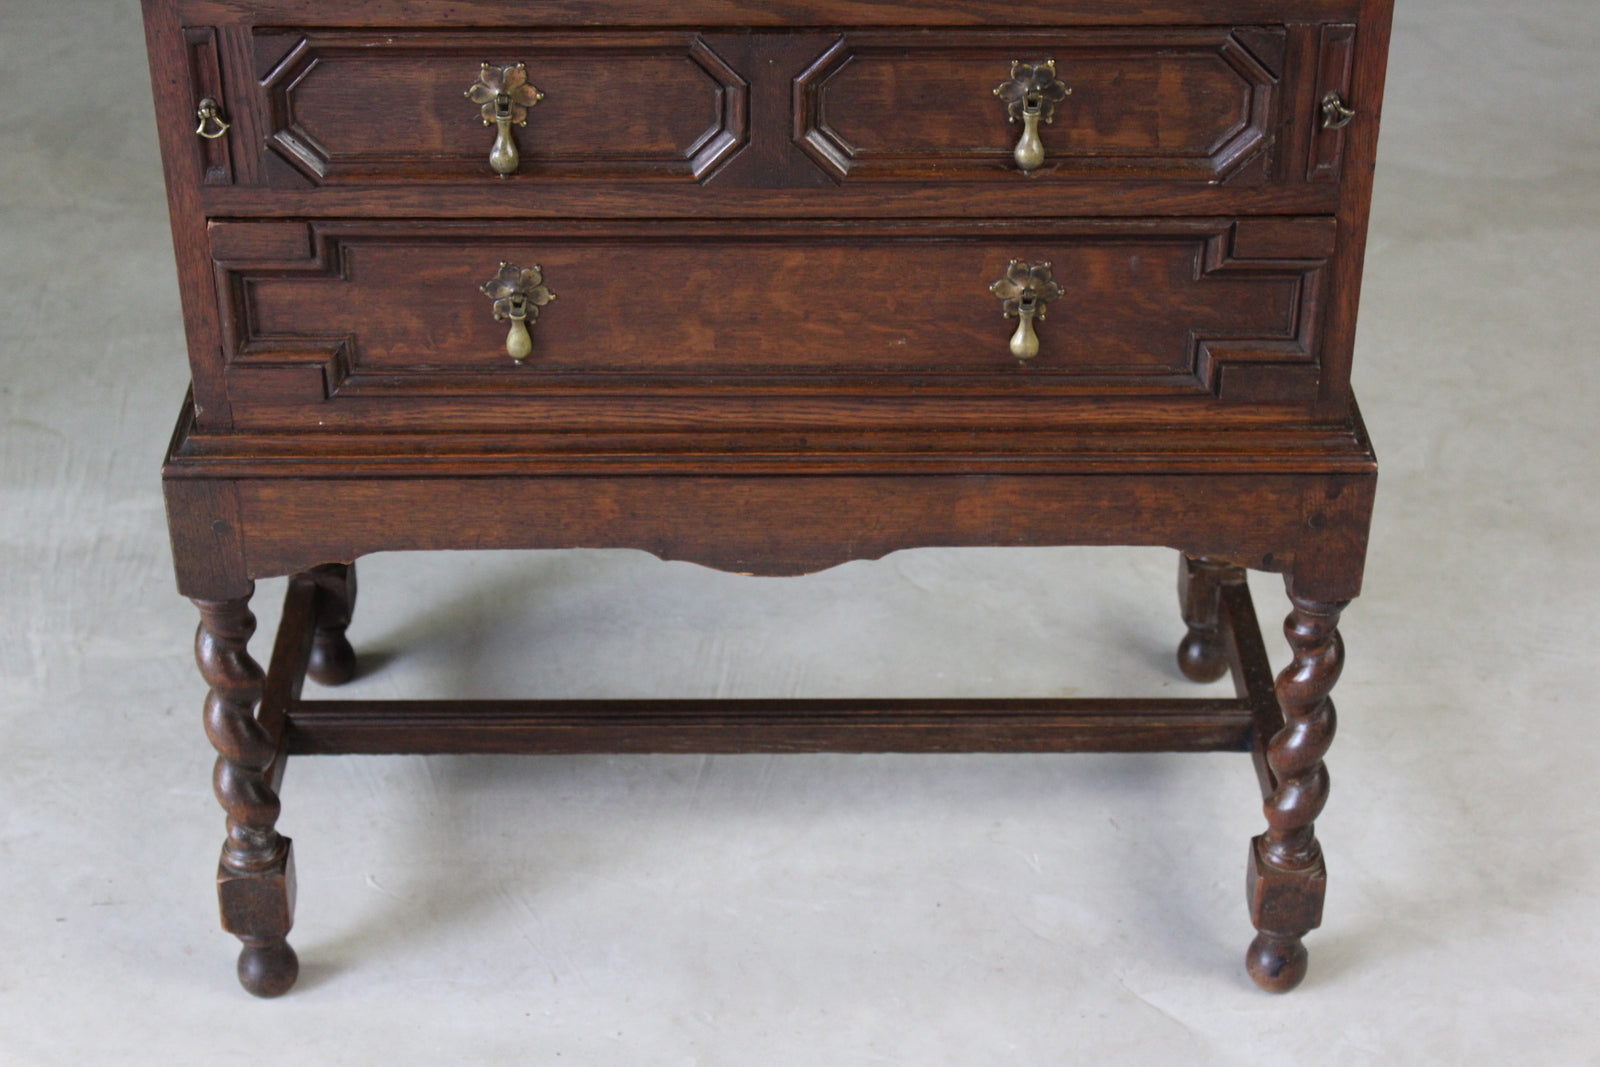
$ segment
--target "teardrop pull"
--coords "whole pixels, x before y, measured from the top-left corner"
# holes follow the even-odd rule
[[[529,325],[538,321],[540,309],[555,300],[556,295],[544,284],[542,270],[538,265],[525,269],[502,260],[496,275],[478,290],[493,301],[493,312],[495,321],[509,321],[510,325],[506,339],[506,352],[514,362],[520,364],[532,354],[533,346]]]
[[[1021,172],[1028,174],[1040,167],[1045,161],[1045,150],[1039,134],[1039,122],[1052,122],[1056,105],[1070,96],[1073,90],[1057,78],[1054,59],[1048,59],[1042,62],[1031,63],[1018,60],[1011,63],[1011,78],[994,88],[994,94],[1007,104],[1008,123],[1022,122],[1023,130],[1013,152],[1014,161]]]
[[[1024,306],[1018,309],[1019,324],[1010,340],[1009,346],[1011,354],[1021,361],[1028,361],[1037,356],[1040,350],[1040,342],[1034,327],[1035,309],[1030,306]]]
[[[509,109],[509,100],[505,105],[497,109],[495,116],[497,132],[489,157],[490,167],[499,177],[504,178],[518,171],[520,164],[520,155],[512,128],[513,121]]]
[[[1040,113],[1036,110],[1024,110],[1022,115],[1023,125],[1023,132],[1014,150],[1014,159],[1020,170],[1029,172],[1039,167],[1044,161],[1045,156],[1044,147],[1039,136],[1039,127]]]
[[[510,320],[510,327],[507,337],[507,353],[514,361],[520,363],[531,355],[533,347],[531,335],[527,327],[525,316],[513,316]]]
[[[1051,264],[1047,262],[1032,264],[1019,260],[1010,260],[1003,276],[991,284],[989,292],[1002,301],[1002,312],[1007,317],[1016,317],[1019,322],[1009,341],[1009,351],[1016,359],[1025,364],[1039,355],[1042,346],[1035,329],[1035,320],[1045,320],[1048,304],[1062,296],[1062,288],[1053,280]]]
[[[463,95],[478,107],[483,126],[496,126],[496,136],[489,155],[490,169],[502,179],[516,173],[520,166],[520,153],[512,126],[527,126],[528,110],[543,98],[543,93],[529,82],[525,63],[514,63],[501,67],[489,62],[483,62],[478,80]]]

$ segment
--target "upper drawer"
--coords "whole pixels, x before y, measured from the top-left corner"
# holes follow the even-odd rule
[[[1129,31],[1101,30],[1063,33],[847,34],[795,81],[796,138],[824,168],[841,180],[1000,178],[1018,169],[1037,179],[1119,179],[1218,182],[1230,179],[1266,180],[1284,106],[1285,28],[1186,27]]]
[[[256,56],[273,60],[259,85],[265,149],[317,185],[451,179],[480,181],[518,174],[541,182],[605,178],[695,180],[713,169],[746,141],[747,84],[696,35],[631,33],[547,34],[402,33],[372,34],[267,30],[255,34]]]
[[[438,204],[452,213],[551,208],[574,214],[591,188],[628,186],[646,195],[684,194],[721,214],[729,198],[799,194],[794,203],[845,203],[853,197],[989,182],[1015,203],[988,206],[998,213],[1077,214],[1074,190],[1093,196],[1115,187],[1198,191],[1209,187],[1282,194],[1338,180],[1344,134],[1323,124],[1322,99],[1349,97],[1355,26],[1335,23],[1026,30],[571,31],[499,30],[370,31],[287,27],[192,27],[187,34],[195,99],[218,96],[231,131],[206,147],[205,184],[297,190],[421,186],[448,181],[464,200]],[[1281,211],[1327,206],[1285,203],[1242,208]]]

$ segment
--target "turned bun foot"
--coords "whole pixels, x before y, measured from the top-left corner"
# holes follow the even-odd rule
[[[1177,660],[1181,672],[1189,679],[1198,682],[1214,682],[1225,676],[1231,668],[1225,655],[1220,618],[1222,585],[1244,581],[1243,572],[1237,567],[1219,559],[1191,557],[1181,553],[1179,559],[1178,594],[1182,616],[1189,630],[1178,647]]]
[[[1280,938],[1260,933],[1252,942],[1246,955],[1246,965],[1250,976],[1257,986],[1268,992],[1285,993],[1297,987],[1305,978],[1308,967],[1308,953],[1299,937]]]
[[[1220,639],[1214,635],[1190,632],[1181,641],[1177,654],[1178,667],[1186,677],[1195,682],[1214,682],[1225,676],[1229,670],[1229,665],[1223,653]]]
[[[355,678],[357,664],[354,650],[344,634],[351,621],[357,593],[355,564],[327,564],[313,568],[306,574],[317,584],[318,590],[314,638],[306,676],[325,686],[339,686]]]
[[[355,677],[357,665],[355,652],[343,632],[318,632],[315,637],[307,668],[307,676],[324,686],[336,686],[345,684]]]
[[[239,955],[237,970],[239,980],[244,989],[257,997],[271,998],[283,995],[293,986],[298,976],[298,956],[285,940],[263,945],[246,944]]]

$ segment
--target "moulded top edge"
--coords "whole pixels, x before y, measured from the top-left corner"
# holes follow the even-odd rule
[[[765,0],[536,0],[512,5],[498,0],[144,0],[148,9],[176,6],[185,22],[361,27],[498,28],[565,27],[740,27],[763,28],[853,26],[910,27],[1252,24],[1355,18],[1364,6],[1387,5],[1389,0],[1049,0],[1019,9],[1013,0],[795,0],[777,6]]]

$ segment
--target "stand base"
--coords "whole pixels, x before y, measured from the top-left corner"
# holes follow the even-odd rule
[[[273,740],[278,754],[265,777],[275,794],[288,755],[480,753],[986,752],[1058,752],[1247,751],[1253,754],[1264,797],[1274,790],[1266,744],[1285,724],[1243,570],[1231,568],[1214,576],[1215,612],[1206,659],[1219,661],[1234,679],[1235,699],[1203,699],[519,700],[409,701],[303,700],[300,693],[308,672],[327,662],[329,597],[351,595],[314,571],[291,578],[256,720]],[[261,996],[279,996],[294,983],[299,963],[285,939],[293,919],[293,867],[286,848],[282,864],[261,872],[218,871],[226,928],[244,940],[238,975],[247,990]],[[1272,929],[1314,927],[1317,916],[1297,915],[1294,923],[1276,927],[1262,913],[1289,899],[1253,848],[1250,899],[1260,933],[1248,956],[1249,973],[1263,988],[1282,991],[1296,985],[1305,972],[1305,953],[1298,937],[1279,936]],[[1308,901],[1306,878],[1298,877],[1294,899]]]

